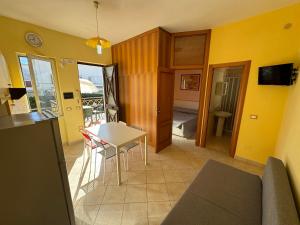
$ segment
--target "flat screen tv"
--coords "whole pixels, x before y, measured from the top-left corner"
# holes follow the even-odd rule
[[[284,64],[269,66],[263,67],[259,67],[259,71],[258,82],[259,85],[292,85],[294,77],[293,76],[293,63],[289,63],[291,64]]]

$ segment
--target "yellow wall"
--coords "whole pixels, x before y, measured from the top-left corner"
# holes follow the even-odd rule
[[[298,77],[298,81],[295,86],[291,87],[287,103],[286,111],[285,111],[280,133],[278,141],[276,148],[275,156],[279,157],[285,162],[288,169],[289,174],[294,187],[294,191],[297,199],[299,211],[300,209],[300,81]],[[300,50],[297,55],[300,59]]]
[[[74,92],[75,100],[62,100],[63,115],[60,119],[59,118],[63,142],[74,142],[80,139],[79,127],[83,126],[83,121],[80,98],[78,73],[76,60],[80,61],[97,63],[102,64],[107,64],[111,63],[111,53],[110,49],[104,50],[103,55],[97,55],[95,49],[92,49],[85,46],[85,40],[83,39],[37,26],[19,21],[0,16],[0,49],[6,59],[8,65],[11,78],[14,86],[17,87],[23,86],[17,58],[17,53],[22,53],[45,56],[54,58],[58,75],[58,79],[61,97],[63,92]],[[29,31],[36,32],[43,38],[43,47],[39,49],[31,47],[24,41],[24,34]],[[75,60],[75,63],[66,65],[63,68],[60,64],[60,58],[70,58]],[[71,106],[72,110],[67,111],[66,108]]]
[[[277,86],[261,86],[257,85],[258,71],[258,67],[275,64],[288,63],[293,62],[299,64],[300,40],[300,4],[297,4],[268,13],[250,18],[242,21],[216,28],[212,30],[211,46],[209,63],[214,64],[248,60],[252,61],[246,96],[237,147],[236,155],[245,158],[256,161],[261,163],[265,163],[267,157],[274,154],[275,147],[287,97],[291,87]],[[258,120],[252,120],[249,118],[250,114],[258,114]],[[292,23],[291,29],[282,29],[286,23]]]

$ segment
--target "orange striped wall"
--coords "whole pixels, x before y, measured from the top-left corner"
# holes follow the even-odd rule
[[[139,126],[148,132],[149,144],[155,147],[156,133],[156,118],[157,96],[157,79],[158,57],[158,47],[159,29],[154,29],[131,39],[112,46],[112,55],[113,63],[118,63],[119,71],[119,84],[121,112],[121,118],[129,124]]]

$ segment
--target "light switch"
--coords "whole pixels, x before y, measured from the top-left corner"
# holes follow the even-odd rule
[[[250,119],[256,119],[254,120],[258,119],[258,116],[254,114],[251,114],[250,117]]]

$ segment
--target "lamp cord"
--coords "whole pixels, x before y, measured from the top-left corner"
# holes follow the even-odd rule
[[[96,14],[96,18],[97,30],[97,35],[99,38],[99,27],[98,14],[98,5],[99,3],[95,1]]]

